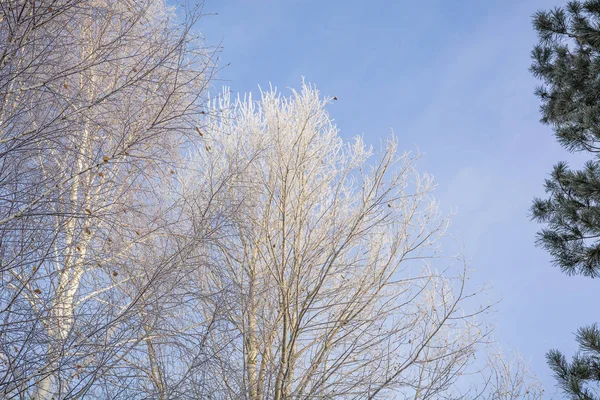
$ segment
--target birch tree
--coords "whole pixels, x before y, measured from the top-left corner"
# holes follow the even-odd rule
[[[212,260],[204,265],[206,278],[204,290],[226,294],[204,304],[207,315],[219,306],[223,307],[223,323],[211,332],[208,346],[213,346],[216,355],[209,371],[212,398],[235,399],[411,398],[416,399],[460,398],[455,385],[472,362],[480,347],[489,340],[490,328],[475,317],[490,306],[471,307],[481,291],[469,291],[467,270],[460,264],[437,269],[430,262],[440,255],[438,245],[449,222],[440,215],[432,195],[433,179],[415,170],[416,157],[399,151],[397,138],[389,136],[378,153],[360,138],[344,141],[325,110],[327,99],[322,99],[315,88],[305,84],[300,92],[292,91],[291,98],[281,97],[275,90],[263,92],[257,102],[250,96],[234,100],[227,93],[212,105],[214,111],[221,111],[206,128],[204,149],[197,154],[197,167],[211,177],[228,175],[225,200],[232,211],[225,235],[205,250]]]
[[[197,223],[193,232],[181,217],[181,202],[167,192],[176,190],[183,151],[199,140],[195,128],[202,110],[202,98],[213,71],[212,53],[192,31],[201,14],[201,8],[171,9],[161,0],[13,0],[0,2],[0,236],[0,392],[4,398],[67,398],[83,396],[108,398],[153,396],[164,399],[187,373],[185,358],[173,368],[172,360],[194,346],[204,333],[202,321],[178,317],[192,306],[188,288],[193,281],[190,248],[204,233]],[[173,347],[174,335],[189,335]]]
[[[260,102],[223,98],[206,109],[202,99],[213,72],[212,53],[192,31],[202,12],[201,8],[169,8],[164,0],[0,0],[0,393],[3,398],[63,399],[76,398],[178,399],[217,398],[440,398],[458,395],[454,387],[491,331],[476,316],[489,307],[471,308],[479,292],[468,291],[466,267],[432,265],[448,221],[440,216],[430,193],[434,182],[414,169],[416,158],[400,153],[394,136],[386,141],[378,154],[361,140],[343,141],[324,108],[326,102],[308,85],[288,99],[267,91]]]

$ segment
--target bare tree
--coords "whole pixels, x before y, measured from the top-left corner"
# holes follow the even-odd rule
[[[203,304],[208,314],[220,304],[226,321],[212,331],[207,346],[212,346],[216,355],[209,372],[213,398],[246,399],[397,398],[432,399],[450,395],[458,378],[466,371],[480,345],[486,341],[491,329],[474,317],[488,309],[488,304],[468,312],[479,291],[468,292],[466,269],[451,267],[438,272],[429,262],[439,255],[437,245],[449,221],[440,217],[431,195],[432,179],[415,171],[415,157],[399,153],[397,138],[391,137],[384,143],[379,158],[360,138],[344,142],[324,109],[326,103],[312,86],[306,86],[286,99],[274,91],[263,92],[259,102],[249,97],[233,100],[226,94],[212,105],[215,115],[204,133],[205,149],[197,154],[197,168],[204,171],[208,179],[228,174],[225,200],[233,214],[224,234],[205,251],[213,260],[205,264],[205,291],[227,293],[222,298],[211,298]]]
[[[510,358],[506,357],[498,346],[490,346],[487,350],[486,364],[484,370],[484,383],[482,393],[478,396],[473,398],[479,398],[493,400],[541,400],[544,392],[539,381],[531,372],[528,365],[520,354],[516,353]]]
[[[174,365],[168,361],[189,350],[205,335],[205,321],[181,317],[199,297],[187,288],[194,287],[193,246],[210,232],[209,222],[204,230],[182,219],[182,200],[167,193],[177,190],[183,152],[199,140],[195,128],[202,110],[202,96],[213,72],[212,53],[191,30],[201,15],[201,8],[169,8],[163,0],[0,0],[0,236],[0,393],[7,398],[69,398],[84,395],[101,397],[144,396],[166,397],[189,371],[184,362]],[[187,335],[187,341],[175,341],[173,335]]]
[[[0,393],[3,398],[65,399],[72,398],[244,398],[253,399],[328,398],[386,398],[392,396],[421,399],[449,397],[491,329],[475,318],[489,306],[468,310],[479,292],[468,292],[466,268],[450,266],[440,271],[430,264],[447,224],[430,195],[432,180],[414,169],[415,158],[398,152],[396,138],[387,139],[379,156],[360,139],[345,143],[334,127],[316,90],[307,86],[287,100],[270,91],[257,103],[249,99],[232,102],[227,93],[206,110],[202,98],[213,72],[212,53],[191,30],[201,16],[201,8],[169,8],[164,0],[0,0]],[[495,387],[522,387],[522,379],[504,380],[500,367]],[[206,127],[199,123],[210,113]]]

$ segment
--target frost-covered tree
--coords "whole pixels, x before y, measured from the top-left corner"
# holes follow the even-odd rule
[[[200,15],[200,8],[171,8],[163,0],[0,0],[0,398],[62,399],[84,396],[106,398],[163,398],[181,388],[180,382],[198,360],[193,350],[204,333],[202,321],[194,318],[194,274],[187,259],[193,255],[190,248],[204,232],[181,219],[182,199],[167,194],[176,191],[183,151],[198,141],[194,128],[202,111],[202,97],[212,70],[211,53],[191,31]],[[187,340],[175,340],[183,334]]]
[[[489,328],[475,318],[488,307],[467,311],[479,292],[470,292],[466,286],[467,277],[464,268],[436,270],[427,261],[437,256],[437,242],[444,234],[448,221],[440,216],[431,194],[432,178],[415,170],[415,157],[399,152],[396,137],[387,138],[379,153],[359,139],[344,141],[325,110],[327,100],[320,97],[316,89],[307,85],[287,99],[274,91],[265,91],[257,102],[251,96],[233,101],[227,93],[212,106],[215,116],[202,133],[206,146],[197,156],[196,166],[210,179],[228,176],[224,190],[231,215],[221,238],[205,250],[212,258],[206,263],[204,291],[223,294],[206,302],[204,312],[209,315],[222,306],[223,321],[211,333],[207,345],[216,355],[207,372],[211,398],[282,399],[350,398],[356,399],[387,398],[434,399],[459,396],[455,385],[489,335]],[[499,396],[487,390],[480,398],[515,398]],[[516,386],[509,378],[494,387]],[[193,192],[194,180],[185,184]],[[475,391],[463,398],[475,398]],[[518,382],[519,389],[529,382]]]
[[[201,8],[171,8],[165,0],[0,0],[0,355],[0,397],[44,399],[96,398],[158,399],[237,398],[384,398],[394,395],[423,399],[459,395],[454,386],[489,335],[489,329],[475,317],[488,307],[468,311],[478,292],[467,291],[465,269],[450,267],[439,272],[426,261],[437,256],[437,244],[448,222],[439,216],[430,194],[432,180],[414,170],[414,158],[398,152],[395,137],[385,142],[379,156],[361,140],[343,141],[324,109],[325,101],[308,85],[287,100],[270,91],[259,102],[222,99],[206,109],[202,99],[212,73],[211,52],[191,31],[201,14]],[[528,383],[506,378],[499,369],[495,393],[516,393]]]

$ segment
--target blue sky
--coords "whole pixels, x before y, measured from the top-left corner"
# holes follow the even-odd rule
[[[434,175],[439,186],[435,194],[444,210],[456,210],[450,233],[464,245],[478,281],[492,283],[494,297],[503,299],[493,317],[497,326],[495,337],[505,349],[518,351],[527,358],[548,392],[554,392],[554,381],[545,363],[544,353],[551,348],[561,349],[570,356],[575,349],[573,333],[580,326],[595,322],[597,297],[593,295],[598,283],[590,279],[566,276],[550,265],[549,256],[533,245],[538,226],[529,220],[528,211],[533,196],[543,196],[543,180],[557,160],[580,161],[557,145],[549,128],[539,123],[538,100],[532,93],[537,82],[529,74],[529,53],[536,40],[531,24],[531,15],[540,8],[549,8],[565,2],[545,0],[464,1],[432,0],[424,2],[394,1],[281,1],[206,0],[205,11],[219,15],[206,17],[199,26],[210,44],[222,43],[221,66],[226,65],[214,86],[228,85],[236,92],[257,91],[257,86],[299,87],[302,76],[316,85],[324,95],[339,97],[328,109],[345,138],[360,134],[374,146],[394,129],[404,150],[420,150],[424,155],[419,168]]]

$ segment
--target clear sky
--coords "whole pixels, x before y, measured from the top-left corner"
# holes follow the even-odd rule
[[[450,232],[464,244],[477,280],[492,283],[494,297],[503,299],[493,317],[497,326],[495,336],[504,349],[519,351],[531,364],[547,391],[554,392],[554,381],[545,362],[545,352],[551,348],[561,349],[571,356],[575,349],[573,333],[578,327],[600,320],[597,313],[597,282],[586,278],[565,276],[552,266],[544,251],[534,246],[535,233],[540,227],[529,220],[528,211],[533,197],[543,195],[542,182],[558,160],[576,160],[556,143],[550,128],[539,123],[538,100],[532,93],[537,81],[529,75],[530,51],[536,40],[531,24],[531,16],[536,10],[566,3],[554,0],[480,0],[378,1],[206,0],[206,13],[219,13],[201,20],[200,27],[210,44],[223,44],[220,66],[229,65],[220,72],[215,86],[228,85],[235,92],[257,91],[257,86],[299,87],[302,76],[316,85],[324,95],[339,97],[328,109],[345,138],[360,134],[374,146],[393,130],[399,136],[402,148],[425,153],[419,168],[434,175],[438,184],[436,195],[443,210],[456,210]]]

